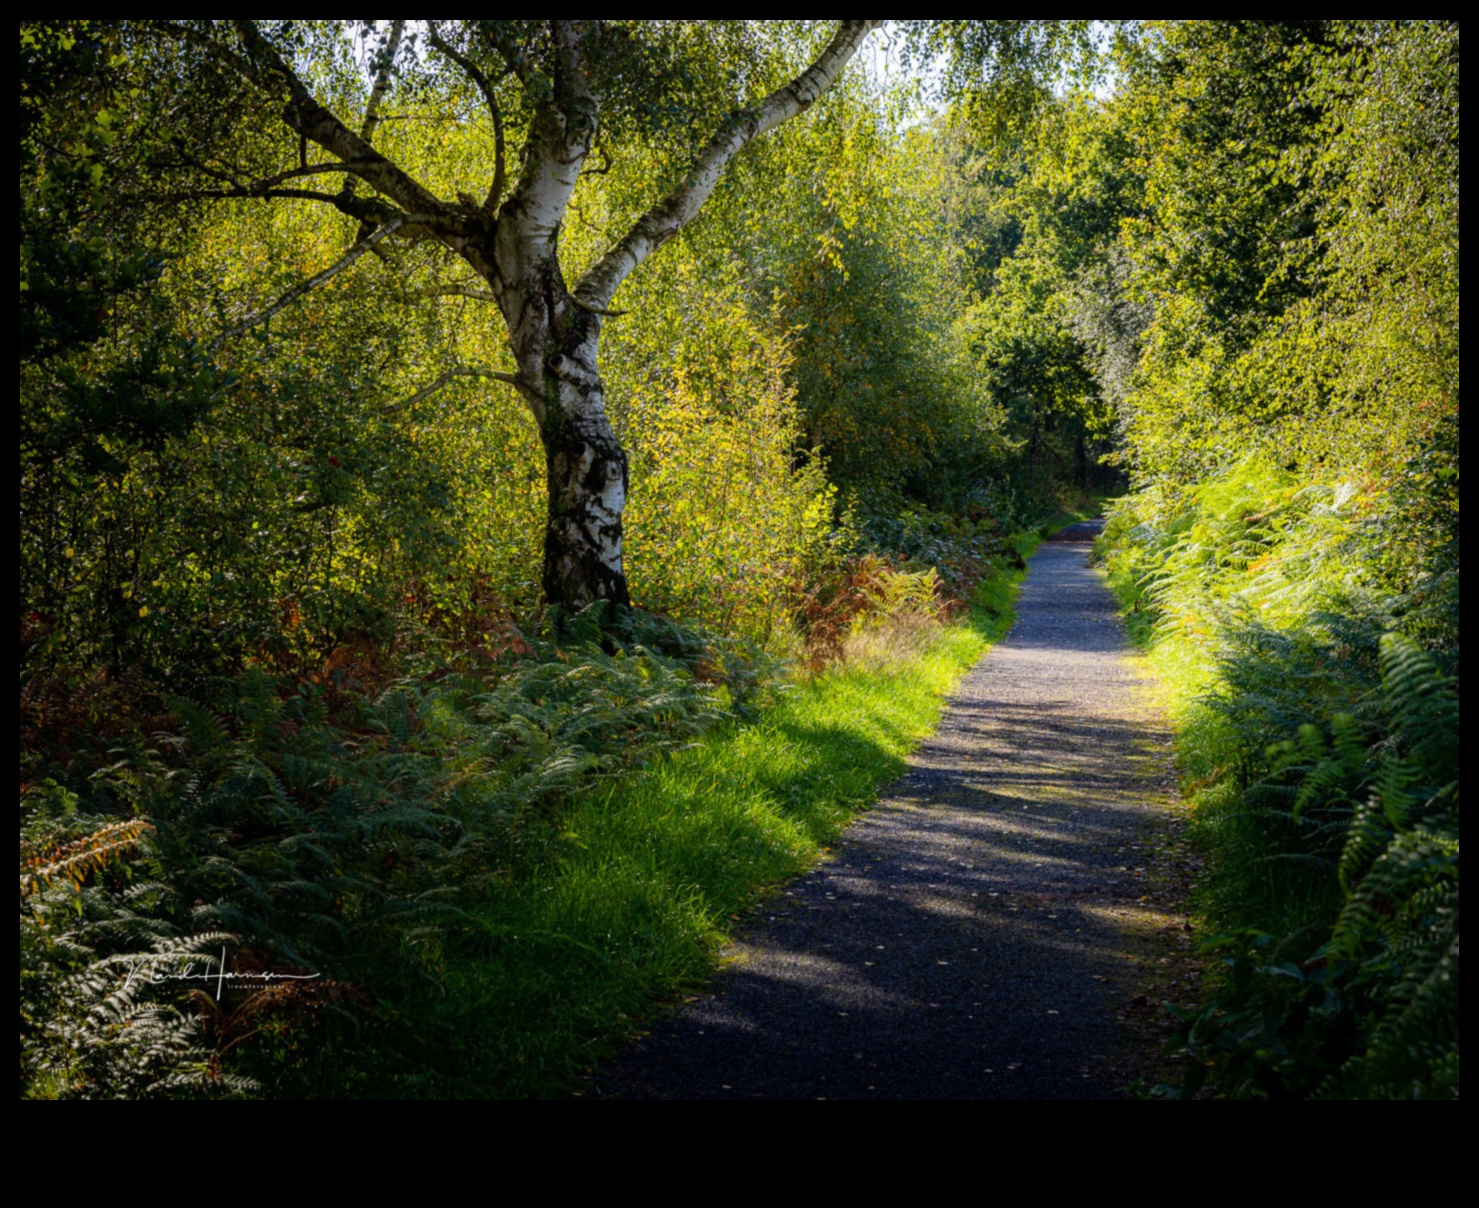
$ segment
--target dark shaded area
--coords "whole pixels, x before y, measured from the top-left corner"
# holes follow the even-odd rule
[[[1109,593],[1087,564],[1084,546],[1098,527],[1075,524],[1034,556],[1012,635],[966,677],[934,737],[915,754],[909,772],[852,828],[829,863],[786,887],[760,910],[708,996],[662,1021],[645,1040],[587,1085],[588,1097],[626,1099],[1093,1099],[1117,1097],[1136,1059],[1117,1004],[1137,975],[1144,948],[1135,932],[1166,923],[1146,901],[1144,846],[1169,792],[1168,736],[1136,680]]]

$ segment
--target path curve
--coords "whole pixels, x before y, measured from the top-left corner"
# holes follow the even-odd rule
[[[1110,593],[1086,559],[1096,523],[1066,529],[1031,558],[1011,633],[963,679],[936,732],[912,757],[909,770],[846,832],[829,860],[770,899],[727,956],[711,994],[677,1011],[585,1087],[586,1099],[1089,1099],[1118,1097],[1138,1057],[1136,1036],[1125,1025],[1126,1002],[1168,921],[1151,903],[1145,875],[1157,825],[1169,818],[1169,735],[1136,668]]]

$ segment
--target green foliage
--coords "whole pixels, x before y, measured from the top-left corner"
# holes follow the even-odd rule
[[[1312,724],[1278,749],[1272,777],[1294,789],[1293,821],[1322,817],[1306,846],[1337,849],[1341,899],[1332,923],[1283,936],[1250,929],[1214,940],[1212,948],[1228,950],[1229,977],[1199,1012],[1184,1012],[1184,1039],[1195,1055],[1185,1092],[1199,1089],[1210,1055],[1220,1092],[1236,1096],[1400,1099],[1457,1097],[1459,1084],[1458,897],[1458,713],[1455,686],[1412,641],[1391,633],[1382,640],[1382,716],[1375,743],[1366,746],[1349,717],[1334,717],[1330,745]]]
[[[1012,164],[999,205],[1021,232],[1015,248],[998,264],[975,312],[976,338],[1012,436],[1029,444],[1028,466],[1063,476],[1075,454],[1053,446],[1049,424],[1089,435],[1086,463],[1108,451],[1092,439],[1113,423],[1123,440],[1114,457],[1139,484],[1178,489],[1258,450],[1273,463],[1316,476],[1352,466],[1389,485],[1419,448],[1451,449],[1457,402],[1458,170],[1457,26],[1440,22],[1181,22],[1122,29],[1113,44],[1114,90],[1076,91],[1034,108],[1032,121],[994,144],[1000,164]]]
[[[1010,600],[1019,575],[1002,574],[985,585],[998,614],[972,626],[933,627],[908,659],[838,665],[790,690],[754,724],[720,727],[654,767],[651,773],[581,794],[561,813],[558,839],[512,864],[469,909],[479,926],[448,935],[442,971],[404,1011],[414,1033],[424,1038],[414,1063],[381,1074],[364,1093],[390,1093],[431,1097],[564,1098],[590,1065],[639,1032],[657,1007],[697,987],[713,970],[723,936],[760,895],[814,862],[841,829],[901,768],[910,745],[934,726],[951,686],[1010,625]]]
[[[541,613],[537,577],[545,510],[544,453],[522,399],[489,375],[513,369],[499,319],[422,242],[387,240],[309,292],[292,295],[366,233],[311,198],[260,199],[230,184],[305,167],[261,94],[219,55],[220,26],[204,20],[176,27],[40,22],[21,26],[21,452],[22,822],[34,864],[23,872],[22,1092],[35,1097],[413,1092],[429,1040],[460,1048],[423,1012],[451,957],[506,935],[473,905],[567,851],[567,812],[595,786],[644,766],[731,714],[753,721],[776,679],[773,653],[806,652],[809,608],[851,559],[876,568],[839,594],[837,643],[909,630],[908,656],[925,657],[945,601],[936,563],[957,597],[998,576],[1003,532],[1028,512],[1003,484],[1009,451],[961,330],[976,244],[1000,233],[943,125],[905,132],[903,101],[858,76],[736,166],[699,222],[626,284],[604,333],[606,402],[632,457],[626,555],[639,608],[621,616]],[[776,83],[826,32],[818,26],[611,24],[596,68],[611,87],[597,170],[582,176],[559,249],[574,272],[687,171],[695,130],[721,120],[735,94]],[[375,143],[448,198],[485,173],[495,140],[483,103],[438,46],[397,62]],[[387,36],[325,22],[275,28],[323,98],[347,115],[362,112]],[[164,975],[195,959],[219,973],[303,973],[304,981],[203,995]],[[870,483],[905,509],[862,528],[839,515],[830,478]],[[486,33],[544,39],[543,23],[445,27],[459,53],[484,56]],[[495,78],[510,148],[531,121],[529,88]]]
[[[286,692],[260,675],[224,687],[210,705],[174,699],[169,732],[86,781],[87,816],[72,790],[41,783],[25,799],[33,891],[22,896],[22,1095],[41,1097],[280,1095],[558,1095],[607,1037],[623,1034],[652,1001],[710,969],[718,926],[764,885],[800,868],[897,769],[906,746],[930,726],[951,683],[983,650],[979,632],[934,627],[909,660],[844,668],[799,688],[755,724],[690,741],[718,717],[714,697],[676,663],[633,645],[612,655],[518,636],[531,653],[503,655],[495,675],[452,674],[394,686],[371,705],[329,692]],[[168,977],[185,966],[214,974],[224,953],[232,968],[321,975],[285,988],[204,994]],[[624,623],[712,668],[737,656],[637,614]],[[892,583],[888,603],[897,613],[934,596],[921,575]],[[609,778],[677,748],[645,777]],[[143,823],[97,825],[128,806],[150,821]],[[991,634],[1010,623],[1004,597]],[[566,628],[602,632],[589,617]]]
[[[1136,382],[1120,411],[1130,463],[1144,480],[1188,481],[1260,447],[1274,460],[1313,471],[1323,463],[1358,464],[1385,478],[1455,412],[1457,383],[1457,26],[1439,22],[1365,23],[1192,23],[1161,27],[1125,60],[1126,86],[1112,111],[1143,178],[1144,211],[1126,222],[1120,238],[1135,266],[1129,289],[1154,307]]]
[[[678,248],[679,260],[666,282],[630,292],[625,304],[642,307],[646,322],[608,337],[608,382],[614,420],[629,449],[632,492],[626,523],[626,556],[637,602],[645,607],[779,648],[789,632],[791,600],[818,560],[831,525],[832,495],[820,458],[793,464],[800,428],[793,377],[794,347],[776,314],[757,314],[733,261],[702,277],[696,259]]]
[[[1103,539],[1110,575],[1172,690],[1182,768],[1195,809],[1195,834],[1213,860],[1197,895],[1212,937],[1208,945],[1225,966],[1197,1009],[1182,1009],[1182,1040],[1192,1051],[1183,1093],[1197,1092],[1256,1097],[1443,1097],[1457,1092],[1457,714],[1456,649],[1426,653],[1402,628],[1429,638],[1457,622],[1409,607],[1415,585],[1432,583],[1431,570],[1382,556],[1408,501],[1404,494],[1305,482],[1253,458],[1173,497],[1152,491],[1120,504]]]
[[[990,273],[967,329],[993,396],[1006,413],[1008,433],[1021,445],[1014,476],[1022,493],[1037,498],[1066,487],[1077,494],[1108,486],[1114,478],[1099,466],[1109,449],[1110,405],[1120,402],[1121,392],[1108,374],[1115,344],[1134,343],[1140,325],[1134,311],[1105,296],[1115,265],[1112,244],[1123,215],[1137,205],[1137,181],[1126,165],[1123,140],[1090,96],[1070,95],[1040,109],[1031,129],[997,153],[1011,164],[1008,187],[1001,189],[996,203],[1001,216],[1020,233],[1012,254],[981,266]]]
[[[20,26],[22,1093],[36,1097],[552,1093],[657,988],[695,977],[721,918],[761,883],[785,875],[897,757],[887,740],[773,708],[774,655],[830,666],[816,709],[882,717],[923,658],[935,685],[911,697],[915,726],[939,683],[937,618],[967,604],[997,625],[1024,547],[1010,536],[1131,473],[1105,540],[1111,576],[1172,687],[1200,836],[1214,855],[1203,910],[1233,955],[1225,986],[1189,1023],[1224,1094],[1437,1097],[1457,1089],[1458,28],[1446,22],[1186,23],[1114,27],[1113,45],[1084,23],[940,23],[903,32],[905,61],[932,63],[953,108],[925,116],[918,91],[858,71],[740,157],[699,220],[624,284],[603,324],[605,400],[630,455],[626,615],[541,613],[538,574],[546,502],[544,453],[522,398],[496,378],[514,363],[481,283],[449,273],[426,240],[390,238],[312,291],[252,322],[343,255],[366,231],[313,200],[243,196],[229,182],[304,170],[264,94],[216,53],[220,28],[60,21]],[[609,97],[596,154],[555,237],[573,276],[689,170],[696,138],[785,76],[827,31],[819,24],[608,22],[596,71]],[[408,32],[375,142],[446,198],[485,187],[496,138],[484,99],[448,56],[491,62],[488,37],[514,37],[541,52],[546,22],[469,23]],[[345,116],[363,113],[385,32],[364,23],[283,23],[313,87]],[[219,1000],[128,970],[316,970],[322,978]],[[553,79],[494,74],[507,143],[516,148]],[[617,778],[693,742],[728,713],[763,725],[731,732],[641,781]],[[719,781],[748,788],[708,808],[699,800]]]
[[[1126,87],[1108,113],[1138,157],[1146,211],[1123,227],[1124,297],[1152,309],[1119,405],[1126,458],[1141,488],[1112,518],[1106,540],[1110,573],[1172,691],[1183,770],[1211,867],[1198,896],[1227,970],[1186,1018],[1193,1091],[1208,1072],[1221,1095],[1438,1098],[1457,1093],[1457,783],[1443,769],[1457,747],[1457,714],[1416,705],[1417,698],[1455,701],[1458,659],[1457,256],[1457,27],[1444,22],[1164,26],[1127,61]],[[1429,788],[1410,824],[1396,787],[1412,777]]]
[[[369,1030],[387,1059],[413,1040],[397,1029],[397,1003],[431,975],[446,936],[474,926],[466,910],[511,863],[537,859],[560,839],[559,805],[577,792],[684,744],[723,716],[716,686],[697,681],[689,665],[634,643],[609,654],[596,645],[558,647],[513,631],[492,672],[441,674],[392,685],[373,698],[345,692],[343,682],[286,688],[258,671],[226,683],[209,699],[171,698],[164,729],[91,767],[81,752],[57,772],[77,786],[69,790],[46,778],[24,800],[22,891],[22,1092],[97,1097],[242,1091],[264,1082],[284,1092],[291,1082],[279,1059],[328,1010],[340,1029]],[[315,973],[319,979],[218,998],[183,992],[162,972],[187,958],[216,961],[228,946],[234,962],[251,952],[257,970]],[[743,696],[755,680],[740,649],[634,617],[626,627],[681,647],[710,678],[729,672],[728,698]],[[599,621],[577,616],[568,631],[602,636]],[[250,1044],[229,1021],[260,1017]]]

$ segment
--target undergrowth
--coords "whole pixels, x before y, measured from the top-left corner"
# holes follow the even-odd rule
[[[640,1032],[656,1005],[697,989],[714,968],[719,945],[735,919],[762,893],[815,862],[849,819],[902,771],[908,750],[934,726],[948,690],[1010,620],[1003,608],[995,621],[932,628],[929,638],[912,638],[904,658],[842,663],[796,686],[754,725],[727,725],[661,763],[651,774],[582,795],[560,818],[558,843],[493,883],[474,913],[478,924],[447,937],[445,984],[424,994],[415,1011],[429,1061],[414,1076],[417,1094],[560,1098],[575,1078],[622,1039]]]
[[[503,624],[478,651],[463,649],[389,675],[370,660],[331,660],[317,679],[278,679],[259,669],[155,699],[137,685],[99,686],[82,704],[54,685],[35,686],[22,705],[21,1093],[24,1098],[554,1096],[656,1003],[709,972],[724,924],[761,890],[812,862],[848,817],[901,769],[904,754],[935,722],[945,691],[1008,624],[1016,572],[1005,558],[976,577],[971,616],[963,622],[935,572],[860,554],[844,570],[847,586],[811,639],[813,674],[798,682],[757,649],[641,612],[548,618],[544,634]]]
[[[532,634],[478,662],[440,665],[368,693],[343,684],[279,681],[259,670],[162,702],[150,728],[121,733],[101,752],[91,729],[67,750],[37,746],[27,763],[21,801],[22,1093],[47,1097],[237,1093],[282,1083],[274,1069],[264,1081],[251,1071],[274,1046],[317,1051],[305,1035],[370,1027],[392,1056],[398,1002],[434,976],[440,935],[465,923],[490,880],[557,839],[556,814],[572,793],[644,766],[727,716],[752,709],[765,673],[754,652],[637,613],[604,630],[594,610],[569,620],[560,642]],[[205,973],[239,975],[240,993],[204,996]]]
[[[1357,482],[1303,482],[1253,459],[1174,499],[1147,494],[1120,502],[1099,547],[1132,628],[1169,691],[1185,788],[1193,802],[1194,836],[1212,858],[1197,898],[1208,948],[1221,959],[1200,1006],[1176,1006],[1189,1056],[1185,1083],[1166,1092],[1240,1097],[1443,1098],[1458,1092],[1458,772],[1456,504],[1451,548],[1441,523],[1426,532],[1427,550],[1404,550],[1405,576],[1391,573],[1392,510],[1400,503]]]

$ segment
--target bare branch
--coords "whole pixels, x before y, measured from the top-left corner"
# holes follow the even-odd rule
[[[389,85],[395,57],[404,31],[405,21],[392,21],[385,46],[380,54],[374,80],[366,106],[360,137],[367,146],[372,145],[374,132],[379,122],[379,109]],[[343,191],[346,197],[352,197],[355,190],[356,178],[352,174],[343,183]]]
[[[254,76],[265,84],[274,79],[290,98],[282,117],[293,130],[338,158],[348,170],[409,212],[424,215],[427,225],[445,227],[457,212],[349,129],[335,115],[319,103],[280,54],[259,31],[254,21],[240,20],[234,22],[247,56],[254,65]]]
[[[328,268],[290,289],[269,307],[221,332],[208,347],[213,354],[226,341],[272,318],[293,302],[350,266],[382,239],[416,217],[403,215],[391,220],[380,227],[371,235],[355,244],[346,254]]]
[[[476,377],[493,379],[513,386],[531,402],[536,405],[536,414],[541,414],[545,403],[542,395],[514,374],[471,366],[457,366],[446,370],[430,383],[405,400],[384,408],[385,413],[392,414],[413,406],[434,394],[455,379],[461,377]]]
[[[734,111],[703,147],[681,184],[639,218],[630,231],[587,271],[573,293],[591,307],[604,307],[629,273],[695,217],[734,156],[750,141],[808,108],[833,84],[868,34],[880,21],[843,21],[821,55],[797,78],[769,95],[756,106]]]
[[[463,297],[492,302],[496,302],[498,297],[490,291],[464,285],[438,285],[401,293],[397,297],[398,301],[407,302],[436,297]]]
[[[477,65],[449,44],[433,24],[430,28],[430,42],[439,50],[459,66],[475,83],[482,94],[492,119],[494,129],[495,149],[494,177],[486,198],[481,208],[483,213],[489,217],[495,216],[505,185],[505,137],[502,115],[493,85]]]

